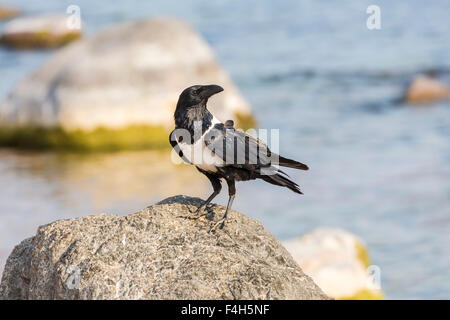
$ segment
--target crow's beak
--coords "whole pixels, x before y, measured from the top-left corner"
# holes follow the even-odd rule
[[[223,91],[224,89],[221,87],[217,85],[206,85],[208,86],[203,86],[200,94],[202,97],[202,98],[206,99],[212,96],[213,95]]]

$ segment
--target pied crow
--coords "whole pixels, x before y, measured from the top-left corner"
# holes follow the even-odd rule
[[[233,201],[236,193],[235,182],[260,179],[275,185],[286,187],[296,193],[302,194],[297,184],[289,179],[287,175],[277,167],[281,166],[304,170],[308,170],[308,166],[299,162],[281,156],[271,152],[264,142],[240,130],[235,129],[233,121],[228,119],[224,124],[211,114],[207,108],[208,98],[224,90],[219,85],[194,85],[184,90],[179,97],[174,116],[175,128],[171,133],[169,139],[172,146],[178,154],[185,162],[193,165],[210,180],[214,191],[195,212],[197,216],[221,191],[221,180],[225,180],[228,186],[229,198],[225,214],[216,225],[222,228]]]

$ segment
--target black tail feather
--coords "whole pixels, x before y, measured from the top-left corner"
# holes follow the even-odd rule
[[[278,174],[270,175],[261,175],[260,178],[267,182],[268,182],[275,185],[287,187],[288,188],[294,192],[299,194],[303,194],[300,190],[298,185],[294,182],[283,176],[277,173]]]
[[[308,170],[309,168],[308,166],[304,164],[297,161],[279,156],[279,165],[281,166],[298,169],[303,170]]]

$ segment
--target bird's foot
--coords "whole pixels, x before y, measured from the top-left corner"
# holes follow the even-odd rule
[[[197,210],[192,211],[189,209],[187,210],[189,210],[191,214],[189,215],[180,215],[177,217],[181,217],[191,219],[197,219],[201,217],[206,215],[207,213],[208,212],[200,213],[204,210],[202,209],[207,209],[203,206],[205,205],[201,205],[201,206],[196,209]]]
[[[205,207],[203,206],[205,205],[202,205],[200,206],[196,209],[193,211],[190,210],[190,214],[191,212],[192,214],[197,216],[197,214],[198,216]]]
[[[189,219],[194,220],[198,219],[206,214],[201,214],[203,215],[178,215],[177,217]]]
[[[226,217],[225,219],[225,217],[221,219],[214,224],[209,231],[209,232],[213,232],[214,231],[218,228],[219,229],[223,229]]]

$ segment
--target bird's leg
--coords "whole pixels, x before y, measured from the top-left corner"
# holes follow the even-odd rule
[[[199,214],[204,207],[205,207],[219,194],[220,190],[214,190],[212,194],[208,197],[206,201],[204,202],[193,212],[195,215],[199,215]]]
[[[203,172],[208,178],[210,181],[212,185],[214,190],[212,194],[208,197],[206,201],[199,206],[193,213],[197,216],[201,216],[199,214],[203,208],[207,206],[220,192],[222,188],[222,186],[219,179],[216,177],[210,174]]]
[[[225,220],[226,220],[228,213],[231,208],[233,201],[234,200],[236,191],[235,186],[235,180],[233,179],[226,179],[228,186],[229,194],[229,198],[226,210],[223,217],[212,227],[210,231],[211,231],[215,230],[219,225],[219,229],[222,229],[224,225]]]
[[[207,213],[201,214],[200,213],[204,207],[205,207],[218,195],[220,191],[214,190],[214,192],[209,196],[207,200],[200,205],[195,211],[189,211],[193,214],[191,215],[183,215],[179,217],[182,217],[192,219],[197,219],[201,217]]]

